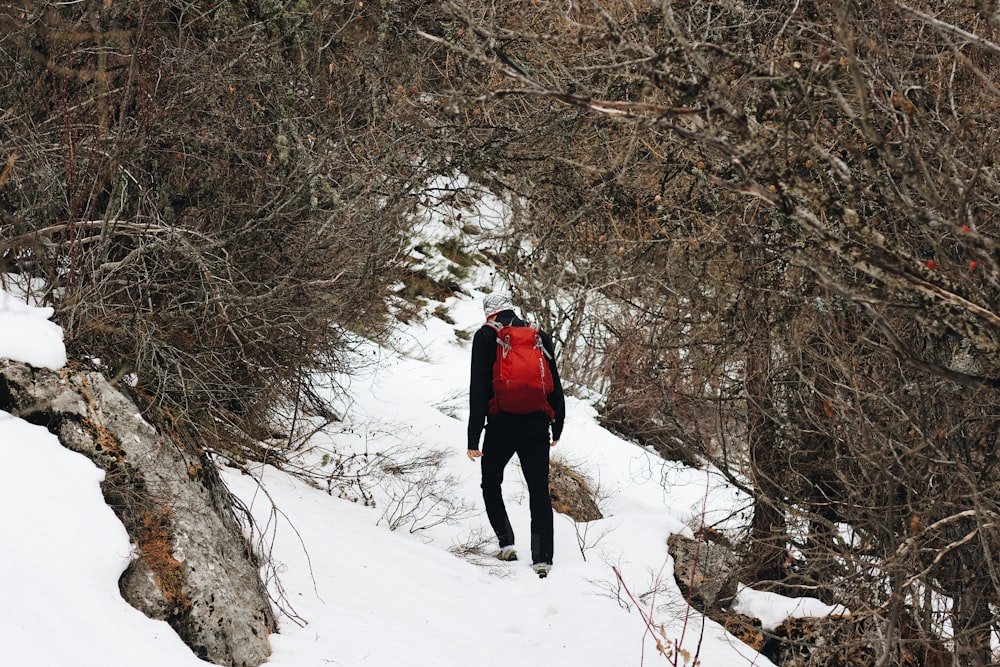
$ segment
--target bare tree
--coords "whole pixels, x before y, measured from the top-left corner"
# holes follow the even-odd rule
[[[426,129],[418,109],[423,72],[435,56],[423,40],[404,41],[407,23],[419,19],[424,3],[299,3],[293,8],[270,2],[198,4],[162,0],[134,5],[93,1],[75,3],[11,2],[0,4],[0,49],[4,51],[0,89],[0,152],[8,159],[0,192],[3,269],[47,277],[45,298],[55,305],[73,357],[98,357],[116,376],[135,378],[132,389],[155,420],[197,448],[227,452],[236,459],[266,455],[256,443],[272,429],[274,411],[308,391],[311,372],[343,368],[344,333],[354,330],[375,336],[386,327],[387,290],[401,262],[417,192],[428,176],[419,136]]]
[[[938,640],[954,627],[950,646],[961,664],[990,664],[993,520],[998,500],[992,457],[1000,364],[996,230],[1000,192],[994,159],[1000,102],[996,13],[947,3],[913,6],[894,0],[863,6],[842,2],[537,2],[450,3],[455,22],[424,30],[428,41],[449,46],[456,62],[442,116],[466,124],[466,142],[454,162],[518,203],[512,234],[530,236],[532,244],[509,245],[511,268],[555,294],[599,294],[616,305],[603,311],[605,377],[610,379],[605,415],[623,429],[676,455],[715,461],[758,499],[750,534],[750,574],[889,617],[893,630],[879,639],[879,664],[901,664],[905,647]]]

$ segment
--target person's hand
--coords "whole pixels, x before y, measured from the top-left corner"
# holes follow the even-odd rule
[[[482,457],[482,452],[477,449],[467,449],[467,456],[469,460],[474,462],[476,458]]]
[[[560,439],[555,439],[557,440],[553,440],[550,444],[550,447],[554,447],[558,444],[559,440]]]

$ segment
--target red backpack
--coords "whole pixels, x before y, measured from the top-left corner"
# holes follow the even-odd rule
[[[514,325],[505,326],[495,322],[487,322],[497,333],[497,353],[493,368],[493,386],[494,396],[489,402],[488,413],[504,412],[514,414],[530,414],[543,411],[553,420],[555,414],[547,399],[547,394],[554,390],[554,382],[547,360],[550,356],[535,325],[518,326]]]

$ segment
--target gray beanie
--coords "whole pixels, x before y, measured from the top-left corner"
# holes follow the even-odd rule
[[[483,303],[484,312],[487,319],[492,316],[500,312],[507,310],[513,310],[514,306],[509,296],[499,293],[491,293],[484,298]]]

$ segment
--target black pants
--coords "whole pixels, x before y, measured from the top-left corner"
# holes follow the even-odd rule
[[[514,535],[502,497],[501,487],[505,468],[515,453],[518,456],[529,494],[532,563],[551,563],[553,554],[553,516],[548,484],[550,443],[548,417],[544,412],[530,415],[491,415],[486,428],[481,461],[483,496],[487,515],[501,547],[514,544]]]

